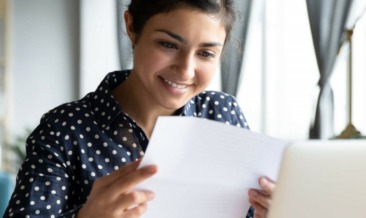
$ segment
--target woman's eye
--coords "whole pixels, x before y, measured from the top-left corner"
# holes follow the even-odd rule
[[[158,43],[160,44],[160,45],[166,48],[171,49],[175,49],[178,47],[173,43],[162,41]]]
[[[198,54],[205,58],[215,58],[215,54],[211,52],[206,51],[202,51]]]

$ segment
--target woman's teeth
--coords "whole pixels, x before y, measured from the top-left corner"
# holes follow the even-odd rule
[[[184,89],[188,87],[188,85],[183,85],[175,83],[166,79],[164,79],[165,82],[171,86],[178,89]]]

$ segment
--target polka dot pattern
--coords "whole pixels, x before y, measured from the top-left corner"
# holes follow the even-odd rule
[[[98,178],[106,175],[143,156],[148,144],[147,137],[140,127],[125,113],[121,110],[112,95],[112,90],[129,77],[130,71],[116,71],[108,74],[95,91],[90,93],[80,100],[61,105],[51,110],[42,117],[39,125],[28,138],[26,142],[27,156],[18,173],[15,188],[4,217],[74,217],[89,195],[94,181]],[[234,97],[220,92],[206,91],[193,98],[181,109],[178,115],[199,117],[213,120],[241,127],[248,128],[243,114]]]

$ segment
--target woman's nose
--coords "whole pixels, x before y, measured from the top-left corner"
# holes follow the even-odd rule
[[[186,54],[181,54],[179,55],[176,68],[177,68],[177,73],[181,74],[179,76],[184,80],[188,80],[194,77],[195,73],[196,64],[195,62],[194,55],[190,53],[184,53]]]

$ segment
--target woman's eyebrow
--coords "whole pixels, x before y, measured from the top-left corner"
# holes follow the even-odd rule
[[[161,32],[166,34],[175,39],[183,43],[187,42],[186,41],[183,37],[177,34],[167,30],[163,29],[159,29],[155,31],[160,32]]]
[[[186,40],[181,36],[168,30],[162,29],[158,29],[155,31],[164,33],[177,40],[180,42],[185,43],[188,41]],[[208,42],[206,43],[202,43],[201,42],[200,47],[223,47],[223,44],[218,42]]]
[[[210,42],[206,43],[201,43],[200,46],[203,47],[223,47],[223,44],[222,43],[214,42]]]

